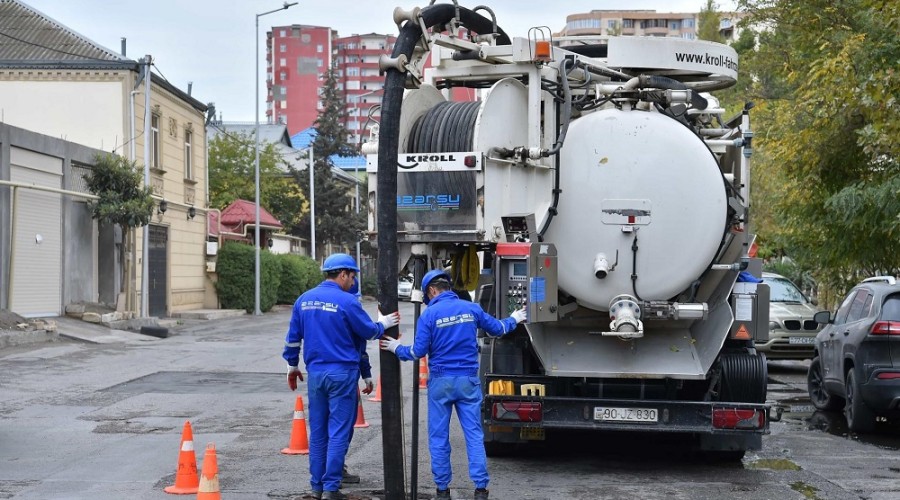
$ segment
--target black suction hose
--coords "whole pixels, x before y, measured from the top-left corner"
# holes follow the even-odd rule
[[[398,273],[397,214],[396,198],[397,190],[397,159],[399,148],[399,125],[402,100],[406,79],[406,71],[387,67],[381,113],[381,130],[378,151],[377,206],[377,234],[378,254],[377,267],[378,299],[381,310],[385,312],[397,310],[396,279]],[[383,394],[382,405],[383,429],[382,433],[385,489],[385,499],[390,500],[400,500],[406,498],[403,467],[388,466],[388,464],[403,464],[403,449],[396,444],[403,441],[399,359],[381,350],[380,355]],[[449,4],[437,4],[423,8],[420,15],[426,27],[442,26],[450,22],[458,13],[460,23],[471,31],[484,34],[495,32],[492,21],[470,10]],[[401,28],[392,53],[393,59],[403,55],[408,61],[422,34],[419,23],[407,21]],[[497,27],[497,43],[501,45],[511,45],[509,37]],[[391,335],[396,336],[392,328]]]

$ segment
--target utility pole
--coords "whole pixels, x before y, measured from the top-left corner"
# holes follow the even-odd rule
[[[144,122],[144,187],[150,187],[150,175],[151,151],[153,139],[151,131],[151,69],[152,59],[151,55],[146,55],[144,63],[144,83],[145,87]],[[142,249],[141,305],[141,317],[149,317],[149,224],[143,226]]]

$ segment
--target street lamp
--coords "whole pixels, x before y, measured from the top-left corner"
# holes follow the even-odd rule
[[[298,4],[298,2],[289,3],[285,2],[281,8],[257,14],[255,18],[256,53],[255,66],[255,236],[254,240],[255,252],[255,304],[254,315],[261,315],[260,302],[260,158],[260,134],[259,111],[259,77],[258,73],[259,61],[259,18],[266,15],[286,9]]]

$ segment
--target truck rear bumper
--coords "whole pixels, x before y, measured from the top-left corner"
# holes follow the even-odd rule
[[[604,431],[656,432],[669,433],[692,433],[724,436],[759,436],[751,441],[761,442],[759,437],[768,432],[769,426],[767,415],[768,407],[764,404],[659,400],[632,400],[484,395],[484,424],[489,428],[518,427],[552,429],[578,429]],[[539,408],[532,406],[530,412],[522,412],[519,420],[507,410],[514,407],[516,402],[538,404]]]

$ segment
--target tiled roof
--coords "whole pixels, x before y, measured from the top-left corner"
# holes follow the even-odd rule
[[[37,10],[17,0],[0,0],[0,66],[59,67],[114,67],[135,68],[136,63],[92,41]]]
[[[245,225],[255,223],[255,203],[248,200],[238,199],[222,211],[221,218],[221,225],[233,228],[239,228]],[[263,207],[260,205],[260,227],[267,226],[281,228],[282,224]]]

